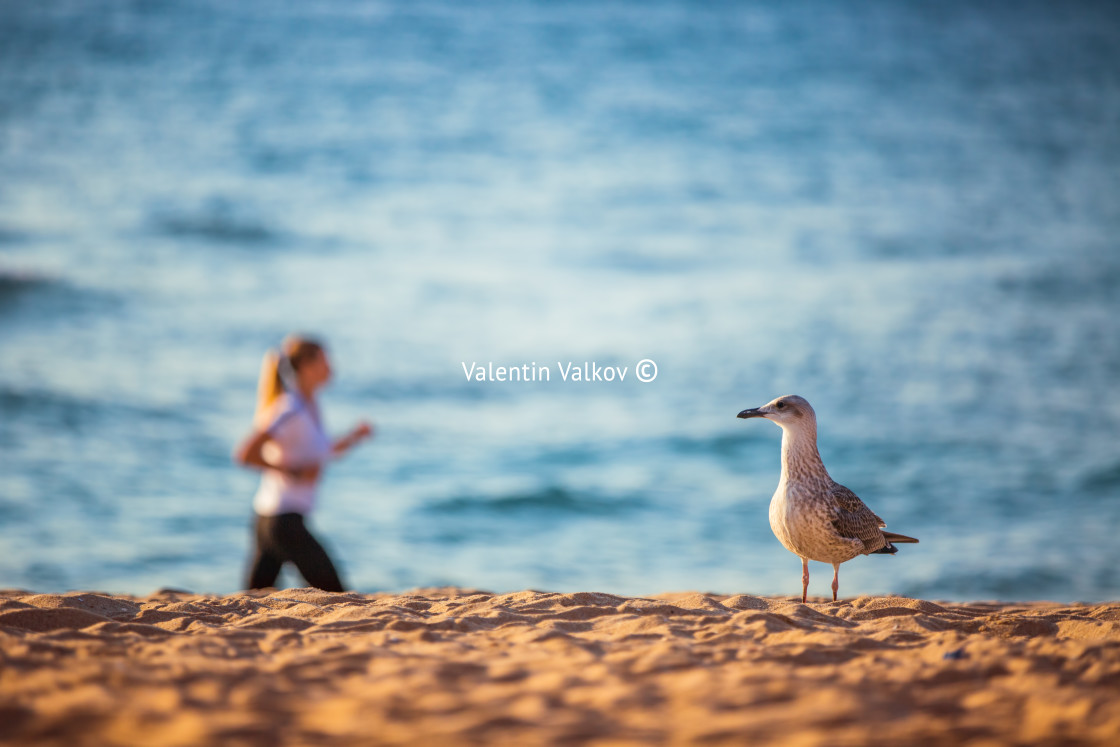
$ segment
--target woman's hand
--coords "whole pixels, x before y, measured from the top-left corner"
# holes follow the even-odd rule
[[[374,430],[372,424],[367,421],[360,421],[347,435],[335,442],[333,446],[333,451],[335,455],[341,455],[365,439],[372,437]]]

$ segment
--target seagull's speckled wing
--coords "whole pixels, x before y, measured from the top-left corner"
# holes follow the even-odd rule
[[[866,552],[872,552],[885,547],[887,543],[880,528],[886,526],[885,522],[868,508],[859,497],[843,485],[833,483],[829,491],[829,499],[832,510],[832,525],[842,537],[863,541]]]

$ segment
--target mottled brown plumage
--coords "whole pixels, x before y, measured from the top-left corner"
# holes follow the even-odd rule
[[[861,499],[845,486],[832,482],[827,498],[836,505],[831,523],[840,536],[861,540],[867,553],[873,552],[887,546],[884,534],[880,528],[885,527],[886,523],[866,506]]]
[[[833,599],[837,598],[839,565],[859,555],[872,553],[891,554],[897,551],[893,543],[918,543],[914,538],[881,531],[887,525],[850,490],[832,480],[822,462],[817,449],[816,419],[814,410],[805,399],[796,395],[787,395],[776,399],[764,406],[739,412],[739,418],[762,417],[773,421],[783,429],[781,477],[769,509],[771,528],[783,546],[803,559],[803,602],[807,600],[808,560],[832,563],[834,568]]]

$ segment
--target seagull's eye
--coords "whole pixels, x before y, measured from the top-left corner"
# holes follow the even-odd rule
[[[779,402],[774,406],[778,409],[784,409],[786,405],[787,404],[783,402]]]

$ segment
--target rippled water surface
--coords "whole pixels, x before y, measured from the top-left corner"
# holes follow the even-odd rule
[[[648,594],[679,588],[774,594],[797,592],[800,563],[771,536],[766,507],[778,478],[779,429],[733,415],[784,393],[801,393],[817,407],[824,462],[896,530],[922,538],[893,557],[859,558],[843,567],[841,593],[897,593],[944,598],[1112,599],[1120,595],[1120,16],[1110,3],[726,3],[64,2],[4,3],[0,17],[0,586],[147,592],[164,585],[218,593],[237,589],[247,553],[254,474],[233,468],[228,454],[248,428],[260,355],[291,329],[314,330],[329,339],[337,375],[322,404],[336,431],[368,415],[379,437],[330,471],[314,521],[354,587],[365,591],[439,584]],[[468,382],[462,364],[548,367],[549,381]],[[571,362],[628,367],[623,382],[561,382],[558,368]],[[659,365],[656,381],[637,382],[633,367],[646,357]],[[827,593],[828,566],[814,565],[813,593]]]

